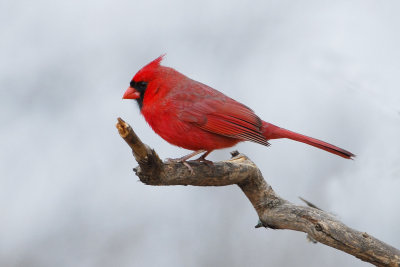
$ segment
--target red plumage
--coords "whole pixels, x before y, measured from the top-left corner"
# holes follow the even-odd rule
[[[319,140],[290,131],[261,120],[250,108],[232,99],[220,92],[206,85],[191,79],[171,68],[160,65],[163,55],[139,70],[132,80],[130,86],[126,91],[123,98],[137,100],[141,109],[141,113],[155,132],[168,142],[186,149],[206,152],[202,159],[213,150],[230,147],[242,141],[250,141],[269,146],[268,139],[287,138],[314,146],[345,158],[353,158],[353,154],[343,149]]]

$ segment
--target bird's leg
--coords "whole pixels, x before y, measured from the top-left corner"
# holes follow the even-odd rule
[[[194,172],[192,168],[188,163],[187,160],[201,153],[206,152],[205,154],[208,154],[207,151],[203,150],[198,150],[191,153],[180,158],[174,159],[168,158],[167,161],[170,162],[182,163],[189,169],[192,174],[194,174]],[[202,158],[204,156],[203,154]]]
[[[205,153],[195,160],[194,161],[202,162],[205,163],[210,166],[213,166],[213,162],[209,160],[208,160],[204,158],[212,152],[212,150],[208,151],[205,152]]]
[[[180,163],[184,162],[193,157],[201,153],[206,152],[206,150],[198,150],[196,151],[195,151],[189,154],[179,158],[173,159],[168,158],[167,161],[172,162],[176,162]]]

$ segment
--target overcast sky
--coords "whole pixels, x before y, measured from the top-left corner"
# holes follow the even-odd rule
[[[116,118],[120,116],[131,124],[141,138],[164,158],[182,156],[189,151],[172,146],[153,133],[140,114],[135,102],[120,99],[132,77],[142,66],[162,54],[167,53],[163,64],[174,68],[192,78],[207,84],[249,106],[265,121],[333,143],[358,155],[353,162],[303,144],[285,140],[273,140],[269,148],[252,143],[242,143],[234,148],[249,156],[259,167],[267,180],[282,197],[300,204],[299,195],[333,214],[351,227],[368,233],[396,247],[400,248],[400,74],[400,2],[371,0],[339,1],[197,1],[55,1],[45,0],[31,1],[5,0],[0,3],[0,262],[0,266],[294,266],[370,266],[353,257],[320,244],[309,244],[304,233],[255,229],[258,218],[250,203],[238,187],[208,188],[182,187],[152,187],[141,184],[131,170],[136,165],[130,151],[115,129]],[[210,160],[228,160],[230,149],[212,152]]]

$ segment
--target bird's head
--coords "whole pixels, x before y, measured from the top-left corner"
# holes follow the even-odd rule
[[[157,75],[160,70],[160,63],[165,55],[161,55],[138,71],[131,80],[130,85],[123,95],[123,99],[136,99],[138,103],[140,108],[142,108],[144,95],[149,83],[156,79]]]

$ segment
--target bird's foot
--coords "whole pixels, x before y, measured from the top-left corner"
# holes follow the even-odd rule
[[[210,167],[211,167],[215,164],[212,163],[214,162],[206,159],[202,156],[197,159],[193,160],[195,162],[200,162],[204,163]]]
[[[193,175],[195,174],[193,169],[186,160],[185,156],[180,158],[172,159],[173,158],[168,158],[165,160],[169,163],[181,163],[188,168],[192,176]]]
[[[193,169],[189,164],[187,160],[192,157],[201,153],[205,152],[204,154],[194,161],[197,162],[203,162],[210,166],[211,165],[212,166],[213,165],[212,161],[206,160],[205,157],[212,151],[198,150],[191,153],[180,158],[174,159],[169,158],[168,157],[167,162],[172,163],[181,163],[185,165],[188,168],[192,175],[194,175],[194,171]]]

